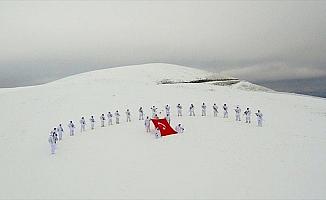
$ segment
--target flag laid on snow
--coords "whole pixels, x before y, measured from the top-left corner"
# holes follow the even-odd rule
[[[166,119],[166,118],[162,119],[151,119],[153,123],[156,128],[159,128],[161,135],[161,136],[165,136],[173,134],[174,134],[178,133],[171,127]]]

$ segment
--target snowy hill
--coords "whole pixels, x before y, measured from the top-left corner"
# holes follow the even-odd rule
[[[250,83],[251,82],[244,81],[240,81],[242,82],[237,83],[231,86],[234,88],[242,90],[251,91],[255,91],[270,92],[274,92],[273,90],[265,87]]]
[[[170,80],[180,82],[195,80],[211,77],[211,73],[186,67],[164,64],[147,64],[94,71],[77,75],[39,86],[9,89],[0,89],[1,124],[0,129],[0,158],[1,162],[0,179],[0,198],[46,199],[133,198],[157,199],[168,198],[178,199],[237,198],[326,198],[326,144],[326,99],[272,92],[261,91],[261,87],[245,82],[236,83],[230,86],[218,86],[208,82],[198,83],[158,84],[163,80]],[[157,139],[146,133],[142,122],[137,119],[139,106],[143,106],[146,114],[150,114],[149,108],[154,105],[162,109],[167,103],[172,107],[172,127],[181,122],[186,129],[185,133]],[[238,105],[243,109],[250,107],[252,111],[262,110],[265,120],[262,128],[257,127],[255,117],[250,125],[240,122],[235,122],[233,109]],[[95,131],[89,130],[89,123],[85,133],[80,134],[77,127],[77,135],[73,137],[68,136],[67,122],[72,119],[79,128],[79,118],[84,115],[88,120],[91,115],[95,116],[97,122]],[[47,142],[49,131],[60,123],[63,123],[66,132],[55,156],[50,155],[50,148]],[[120,110],[123,124],[103,128],[99,127],[99,114]],[[230,119],[222,119],[221,108],[224,103],[228,103],[230,110]],[[176,106],[178,102],[184,106],[184,117],[176,118]],[[200,105],[205,101],[208,108],[208,117],[200,117]],[[197,116],[192,118],[186,115],[190,103],[194,103]],[[132,123],[126,123],[124,111],[129,108],[132,113]],[[214,118],[211,109],[214,102],[219,106],[219,116]]]

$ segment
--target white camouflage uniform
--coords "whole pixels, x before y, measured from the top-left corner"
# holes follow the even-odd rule
[[[55,139],[54,139],[52,134],[50,134],[48,140],[49,143],[51,147],[51,154],[55,154],[56,146]]]
[[[85,131],[85,128],[86,122],[84,118],[83,117],[80,121],[81,127],[81,132]]]
[[[139,120],[144,120],[144,115],[142,107],[140,107],[138,111],[139,111]]]
[[[259,110],[256,114],[257,118],[257,122],[259,127],[262,127],[263,115]]]
[[[126,111],[127,122],[131,122],[131,114],[129,110]]]
[[[177,106],[177,108],[178,116],[182,116],[182,107],[179,103]]]
[[[228,108],[225,104],[223,107],[224,112],[224,116],[222,117],[227,118],[228,118]]]
[[[190,116],[195,116],[194,107],[191,103],[190,109],[189,107]]]
[[[241,110],[238,106],[235,110],[236,121],[241,121],[240,117],[241,111]]]
[[[183,133],[184,132],[184,128],[180,125],[182,124],[180,124],[176,126],[175,129],[177,133]]]
[[[144,123],[146,130],[146,132],[150,132],[150,119],[148,118],[146,118]]]
[[[108,112],[107,116],[108,120],[108,125],[112,125],[113,124],[112,121],[112,117],[113,117],[112,113]]]
[[[57,128],[59,137],[59,141],[62,140],[63,133],[64,131],[62,125],[60,124]]]
[[[246,119],[246,123],[251,123],[251,112],[248,108],[244,113]]]
[[[118,111],[116,111],[115,114],[116,120],[116,124],[119,124],[119,119],[120,115]]]
[[[206,116],[206,110],[207,106],[203,103],[202,108],[202,116]]]
[[[92,131],[93,130],[95,125],[95,120],[93,116],[90,118],[91,126]]]
[[[101,125],[101,127],[105,127],[105,117],[103,113],[100,117]]]
[[[68,127],[70,131],[70,136],[74,136],[74,132],[75,126],[73,123],[74,122],[70,122],[68,125]]]
[[[170,115],[170,106],[168,105],[165,106],[166,116]]]
[[[218,110],[218,106],[215,104],[214,103],[213,108],[214,117],[217,117]]]

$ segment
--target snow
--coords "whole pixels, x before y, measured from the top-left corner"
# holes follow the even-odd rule
[[[307,199],[326,198],[326,103],[325,99],[281,93],[244,90],[235,86],[218,86],[206,83],[161,85],[156,83],[164,79],[177,80],[190,80],[209,75],[209,72],[173,65],[156,63],[94,71],[77,75],[46,84],[32,87],[8,89],[0,89],[1,122],[0,131],[0,158],[1,162],[0,179],[0,199],[22,198],[27,199],[97,199],[101,198],[110,199],[121,198],[136,199],[194,199],[239,198],[243,199],[260,198],[302,198]],[[143,121],[138,121],[138,107],[143,106],[146,115],[151,115],[150,107],[154,105],[162,110],[166,104],[171,105],[171,122],[173,127],[180,123],[185,127],[185,133],[157,139],[145,132]],[[264,114],[263,128],[257,127],[255,117],[251,116],[253,123],[249,125],[243,122],[235,122],[234,108],[238,105],[244,110],[247,106],[255,113],[259,108]],[[58,146],[57,155],[50,155],[50,147],[47,141],[50,130],[62,122],[65,128],[64,139]],[[99,118],[102,113],[112,112],[120,110],[122,124],[101,128]],[[82,115],[88,120],[92,114],[97,121],[96,130],[90,130],[88,121],[86,133],[80,134],[78,122]],[[69,137],[67,125],[69,120],[73,120],[78,127],[76,136]],[[228,103],[230,110],[229,119],[223,119],[221,108],[224,103]],[[197,116],[192,118],[186,115],[190,103],[194,103]],[[183,104],[183,117],[176,118],[176,103]],[[207,103],[208,117],[201,117],[200,104]],[[218,117],[213,117],[212,104],[217,103],[220,112]],[[125,109],[131,109],[132,123],[126,123]]]
[[[241,81],[241,82],[231,85],[231,87],[238,89],[250,91],[254,91],[269,92],[274,92],[273,90],[262,86],[245,81]]]

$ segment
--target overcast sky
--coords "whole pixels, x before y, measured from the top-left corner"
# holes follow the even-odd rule
[[[178,2],[166,1],[155,2],[139,1],[123,1],[118,2],[108,1],[26,1],[0,1],[0,87],[9,87],[19,85],[28,85],[46,82],[72,74],[96,69],[135,64],[157,62],[177,64],[220,72],[252,81],[319,77],[326,76],[326,1],[291,1],[287,2],[279,1],[264,2],[252,1],[234,1],[230,2],[214,1],[182,1]]]

